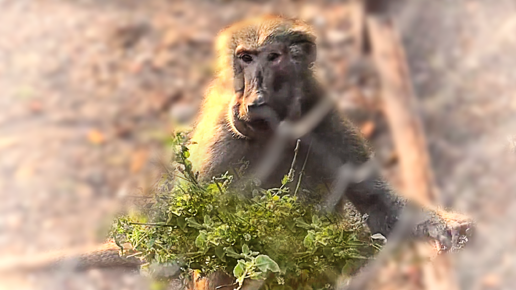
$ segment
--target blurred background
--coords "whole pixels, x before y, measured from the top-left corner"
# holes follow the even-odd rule
[[[310,1],[152,0],[0,0],[0,261],[30,257],[39,253],[101,243],[114,215],[123,208],[126,198],[144,195],[159,175],[161,161],[168,159],[166,141],[176,121],[189,121],[194,114],[212,75],[212,44],[218,30],[247,16],[273,12],[299,17],[313,25],[320,35],[320,63],[331,91],[341,96],[341,108],[373,143],[389,180],[397,186],[397,158],[377,94],[378,82],[373,73],[361,68],[353,25],[354,11],[347,1]],[[415,91],[441,196],[441,204],[477,219],[477,238],[464,251],[453,254],[456,273],[461,289],[512,289],[516,282],[516,9],[515,0],[451,0],[435,1],[380,0],[379,13],[391,15],[405,48]],[[82,273],[62,273],[58,275],[12,275],[0,278],[0,289],[67,289],[143,289],[144,278],[114,270],[93,270]],[[353,88],[345,89],[344,81],[357,72]]]

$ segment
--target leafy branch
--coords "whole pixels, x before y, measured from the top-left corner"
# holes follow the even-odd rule
[[[111,235],[119,242],[129,242],[138,253],[138,257],[146,262],[146,270],[153,274],[150,265],[173,263],[180,267],[183,278],[188,278],[191,270],[199,270],[203,276],[219,271],[234,277],[239,289],[246,279],[262,280],[268,288],[288,289],[295,286],[299,288],[308,286],[312,289],[328,289],[339,275],[350,275],[369,257],[377,252],[377,246],[372,240],[359,215],[354,212],[343,218],[336,215],[320,211],[316,205],[302,203],[297,196],[302,171],[298,174],[296,183],[296,174],[292,169],[284,178],[279,188],[263,189],[251,184],[244,189],[231,186],[233,178],[229,173],[214,177],[210,182],[204,183],[199,182],[190,162],[186,135],[178,132],[171,140],[175,150],[176,174],[169,174],[160,181],[167,186],[157,186],[154,199],[139,212],[117,218]],[[294,195],[288,186],[295,182]],[[252,190],[252,195],[243,194],[242,190]]]

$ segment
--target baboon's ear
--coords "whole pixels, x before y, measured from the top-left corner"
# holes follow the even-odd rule
[[[291,53],[293,58],[309,65],[315,62],[317,54],[317,49],[315,43],[308,41],[301,41],[303,42],[299,42],[293,43],[290,47],[290,51]]]

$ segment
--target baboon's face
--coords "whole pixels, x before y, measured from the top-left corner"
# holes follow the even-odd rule
[[[251,50],[243,45],[238,45],[234,53],[235,91],[239,100],[238,113],[239,117],[247,121],[247,125],[251,126],[254,130],[268,130],[271,125],[261,114],[265,108],[275,113],[279,120],[285,119],[288,114],[289,106],[302,94],[300,85],[309,75],[309,66],[315,59],[315,45],[306,39],[300,38],[290,40],[283,37],[281,38],[273,38],[265,44]]]

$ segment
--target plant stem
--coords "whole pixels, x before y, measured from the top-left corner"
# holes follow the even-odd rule
[[[156,223],[144,223],[132,222],[128,224],[133,225],[138,225],[155,226],[168,227],[172,227],[175,225],[171,225]]]
[[[295,189],[294,196],[297,196],[297,194],[299,190],[301,183],[302,178],[304,174],[308,158],[311,150],[312,145],[312,141],[311,139],[309,146],[306,157],[305,158],[302,168],[302,169],[299,176],[297,184]]]
[[[296,145],[294,151],[294,155],[288,175],[288,179],[290,180],[294,177],[291,176],[294,174],[294,167],[296,162],[299,149],[299,145],[301,140],[299,138],[296,142]]]

